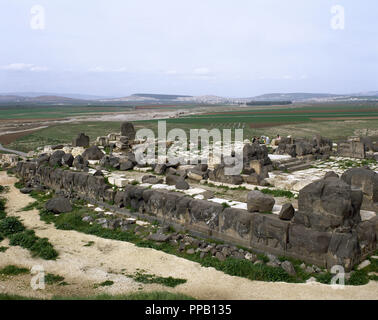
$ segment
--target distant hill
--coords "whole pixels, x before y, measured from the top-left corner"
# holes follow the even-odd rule
[[[248,98],[232,98],[210,95],[197,96],[183,95],[158,94],[140,93],[118,98],[106,98],[95,96],[76,94],[66,94],[68,95],[59,94],[23,93],[14,93],[0,94],[0,104],[19,105],[25,103],[35,105],[48,105],[52,104],[57,105],[99,105],[134,106],[148,104],[164,105],[197,104],[213,105],[228,104],[241,104],[258,105],[258,102],[264,102],[264,104],[277,102],[277,104],[285,102],[333,102],[378,101],[378,91],[371,91],[369,92],[343,95],[339,94],[319,93],[270,93]]]
[[[298,101],[302,101],[316,99],[326,99],[339,97],[343,95],[341,95],[322,93],[269,93],[271,94],[266,94],[253,97],[252,99],[256,101],[281,101],[285,100]]]

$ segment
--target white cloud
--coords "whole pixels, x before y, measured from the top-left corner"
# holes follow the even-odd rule
[[[165,74],[170,75],[177,75],[178,74],[177,70],[169,70],[165,72]]]
[[[39,72],[46,71],[50,70],[47,67],[43,66],[38,66],[33,64],[19,63],[13,63],[11,64],[0,66],[0,70],[17,71],[24,71]]]
[[[115,73],[120,72],[127,72],[128,70],[124,67],[117,68],[115,69],[109,68],[105,68],[101,66],[96,66],[98,67],[91,68],[87,71],[92,72],[100,72],[98,73],[107,72]]]

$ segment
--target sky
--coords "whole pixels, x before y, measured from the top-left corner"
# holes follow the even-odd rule
[[[215,95],[231,97],[250,97],[264,93],[281,92],[353,93],[378,90],[378,0],[357,1],[351,0],[127,0],[0,0],[0,92],[42,92],[88,94],[102,96],[125,96],[135,93],[155,93],[197,95]]]

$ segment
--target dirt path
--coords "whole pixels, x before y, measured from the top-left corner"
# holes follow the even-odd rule
[[[57,230],[51,224],[47,224],[40,220],[37,210],[22,212],[18,211],[34,200],[30,196],[22,194],[13,186],[16,179],[12,177],[7,177],[5,172],[0,172],[0,184],[9,186],[7,209],[8,215],[19,216],[27,227],[35,230],[38,237],[47,237],[59,253],[59,258],[55,261],[48,261],[32,258],[27,250],[17,247],[11,247],[4,253],[0,253],[0,267],[12,264],[29,268],[35,265],[43,265],[47,273],[52,273],[64,276],[69,285],[65,286],[48,286],[46,290],[37,292],[33,291],[28,284],[31,276],[21,276],[16,279],[0,279],[0,292],[47,297],[54,295],[91,295],[104,292],[114,294],[134,292],[141,288],[145,290],[162,290],[186,294],[199,299],[354,299],[378,299],[378,282],[371,282],[366,286],[348,287],[342,290],[335,290],[329,286],[318,284],[301,284],[271,283],[252,281],[242,278],[229,276],[212,268],[205,268],[196,263],[152,249],[144,248],[139,248],[130,243],[105,239],[72,231]],[[180,285],[173,290],[160,285],[142,285],[120,274],[122,270],[132,274],[138,269],[142,269],[151,274],[161,276],[187,279],[187,283]],[[107,287],[93,288],[93,284],[100,283],[106,280],[114,280],[114,285]],[[95,243],[91,246],[83,246],[91,241]],[[8,245],[5,240],[0,246]]]

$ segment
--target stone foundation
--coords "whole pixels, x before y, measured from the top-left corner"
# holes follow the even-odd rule
[[[53,168],[45,165],[37,166],[36,162],[19,162],[16,170],[19,177],[23,180],[38,185],[43,185],[56,191],[60,191],[70,198],[84,199],[91,202],[101,204],[116,212],[122,212],[142,218],[164,222],[207,238],[213,238],[261,252],[297,258],[306,262],[329,268],[336,264],[342,264],[348,271],[355,265],[376,249],[378,226],[378,217],[363,222],[357,221],[352,229],[344,233],[330,228],[316,228],[316,224],[305,225],[301,222],[279,220],[278,216],[270,214],[262,214],[239,209],[225,208],[219,204],[203,200],[194,199],[181,193],[145,188],[135,185],[126,185],[123,191],[114,190],[102,176],[94,176],[88,173]]]

